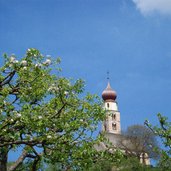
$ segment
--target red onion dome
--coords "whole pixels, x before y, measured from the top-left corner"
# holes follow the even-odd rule
[[[115,101],[115,100],[117,96],[116,92],[112,89],[109,82],[108,83],[108,84],[106,88],[102,93],[102,97],[104,101],[110,100]]]

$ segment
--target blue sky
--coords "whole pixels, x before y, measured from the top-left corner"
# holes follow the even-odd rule
[[[0,61],[2,64],[2,54],[5,52],[9,54],[14,53],[19,57],[23,56],[27,49],[33,47],[38,49],[44,54],[52,55],[54,58],[61,57],[62,61],[61,66],[63,70],[62,74],[67,77],[78,78],[83,78],[86,82],[86,91],[97,94],[100,96],[107,84],[106,76],[106,72],[110,71],[110,78],[111,86],[117,91],[119,108],[121,113],[121,125],[123,129],[132,124],[143,124],[145,119],[149,119],[153,124],[157,124],[157,118],[156,114],[160,112],[171,119],[171,47],[171,0],[42,0],[0,0],[0,51],[1,57]]]

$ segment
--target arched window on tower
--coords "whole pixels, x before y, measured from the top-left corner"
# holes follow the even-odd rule
[[[107,107],[109,108],[109,103],[107,103]]]
[[[116,120],[116,114],[112,114],[112,120]]]
[[[112,129],[115,130],[116,130],[116,123],[112,123]]]

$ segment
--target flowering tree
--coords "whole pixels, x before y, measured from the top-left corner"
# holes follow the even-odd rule
[[[160,158],[161,157],[159,162],[158,165],[161,169],[162,170],[170,170],[171,166],[171,122],[168,121],[168,118],[163,116],[160,113],[156,116],[158,116],[159,124],[161,125],[157,126],[152,126],[147,119],[145,122],[145,125],[151,129],[154,133],[156,135],[160,137],[163,144],[163,149],[158,149],[158,153],[160,154]]]
[[[80,95],[84,89],[84,82],[81,80],[73,81],[52,74],[50,67],[52,63],[56,65],[60,61],[52,62],[51,57],[41,55],[39,51],[35,49],[28,49],[25,56],[18,61],[14,55],[10,56],[4,54],[5,62],[0,70],[0,171],[7,171],[8,152],[16,149],[19,147],[23,149],[20,156],[8,170],[14,170],[28,158],[32,161],[31,166],[31,170],[36,170],[41,160],[43,159],[47,162],[57,162],[62,163],[63,170],[71,168],[76,169],[83,167],[86,167],[93,162],[93,158],[99,156],[93,146],[96,143],[103,140],[102,137],[93,138],[93,133],[97,128],[99,121],[103,120],[105,115],[102,109],[100,100],[94,95],[87,94],[84,98]],[[57,70],[59,72],[58,67]]]

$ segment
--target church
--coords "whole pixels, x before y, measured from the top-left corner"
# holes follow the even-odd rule
[[[104,132],[106,137],[112,145],[113,147],[118,149],[118,148],[122,151],[123,151],[127,156],[128,152],[124,146],[124,145],[127,146],[131,147],[133,145],[130,140],[124,137],[124,135],[122,135],[121,126],[121,121],[120,112],[118,108],[118,104],[116,100],[117,98],[117,93],[111,87],[109,80],[108,79],[108,83],[106,89],[102,92],[103,106],[106,112],[106,118],[102,125],[102,132]],[[139,156],[140,162],[141,163],[142,163],[146,165],[150,165],[150,160],[147,153],[143,153]],[[103,142],[100,143],[100,144],[95,147],[98,151],[101,150],[106,150],[107,148],[106,144]],[[133,152],[132,152],[130,153],[135,153]],[[122,140],[122,145],[121,143]]]

